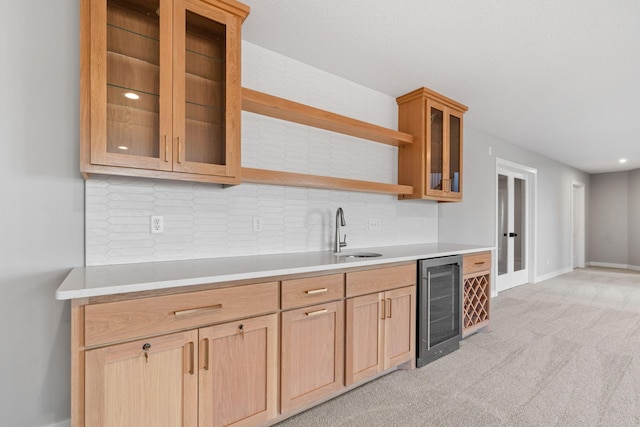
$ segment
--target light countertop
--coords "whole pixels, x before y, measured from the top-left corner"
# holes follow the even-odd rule
[[[343,252],[376,252],[383,256],[372,258],[359,258],[337,257],[332,251],[276,254],[144,263],[73,268],[56,292],[56,299],[62,300],[136,292],[251,279],[259,279],[287,275],[383,264],[491,250],[493,247],[447,243],[422,244],[352,249]]]

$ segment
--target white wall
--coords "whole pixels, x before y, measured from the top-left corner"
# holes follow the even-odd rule
[[[83,246],[84,216],[83,181],[80,177],[78,151],[79,8],[77,0],[54,1],[34,0],[26,2],[3,2],[0,17],[0,50],[2,57],[0,68],[0,259],[0,332],[2,347],[0,354],[0,425],[13,427],[50,425],[69,417],[70,395],[70,305],[54,300],[54,292],[70,269],[83,264]]]
[[[466,126],[465,130],[464,153],[464,193],[463,202],[459,203],[440,204],[439,219],[439,239],[443,241],[456,242],[465,242],[496,246],[495,215],[496,193],[496,157],[537,169],[538,180],[537,185],[537,266],[536,277],[547,277],[571,269],[572,264],[571,253],[572,240],[571,217],[572,180],[586,184],[586,205],[589,206],[590,176],[583,172]],[[585,256],[589,260],[589,245],[587,241],[587,252]],[[587,211],[587,228],[589,223],[589,215]],[[492,154],[488,154],[491,146]]]
[[[432,201],[398,201],[396,196],[364,193],[249,184],[226,188],[216,185],[114,177],[97,178],[87,181],[86,198],[87,265],[99,265],[288,252],[324,251],[332,248],[336,208],[341,206],[345,213],[348,248],[434,242],[438,240],[437,203]],[[249,113],[242,112],[242,165],[250,167],[391,183],[397,183],[397,147],[390,146]],[[243,86],[390,128],[397,127],[397,107],[395,99],[247,42],[243,42]],[[164,216],[165,233],[149,234],[149,218],[151,214]],[[263,232],[252,232],[253,216],[262,217]],[[368,230],[368,218],[381,219],[381,230]]]

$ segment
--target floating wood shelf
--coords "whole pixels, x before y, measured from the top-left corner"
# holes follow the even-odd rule
[[[400,144],[413,143],[414,139],[413,135],[375,125],[323,110],[246,88],[242,88],[242,110],[284,120],[331,131],[394,146]]]
[[[395,146],[406,143],[413,143],[413,135],[385,128],[298,103],[242,87],[242,109],[246,111],[296,123]],[[249,168],[242,168],[241,174],[243,182],[279,185],[366,192],[399,195],[413,194],[413,187],[409,186],[348,179],[269,170]]]
[[[413,186],[411,186],[381,183],[357,180],[312,175],[251,168],[242,168],[242,181],[247,182],[290,186],[340,190],[354,191],[387,194],[413,194]]]

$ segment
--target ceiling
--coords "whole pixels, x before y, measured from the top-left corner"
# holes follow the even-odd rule
[[[591,173],[618,171],[640,168],[640,1],[633,0],[334,0],[243,0],[252,10],[243,27],[243,38],[250,42],[396,98],[423,85],[469,106],[465,125]],[[619,164],[620,157],[628,159],[626,164]]]

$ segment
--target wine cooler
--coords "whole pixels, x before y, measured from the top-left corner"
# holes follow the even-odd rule
[[[462,277],[461,272],[462,256],[451,256],[439,258],[419,260],[419,271],[417,295],[417,326],[416,365],[420,367],[458,349],[462,334]]]

